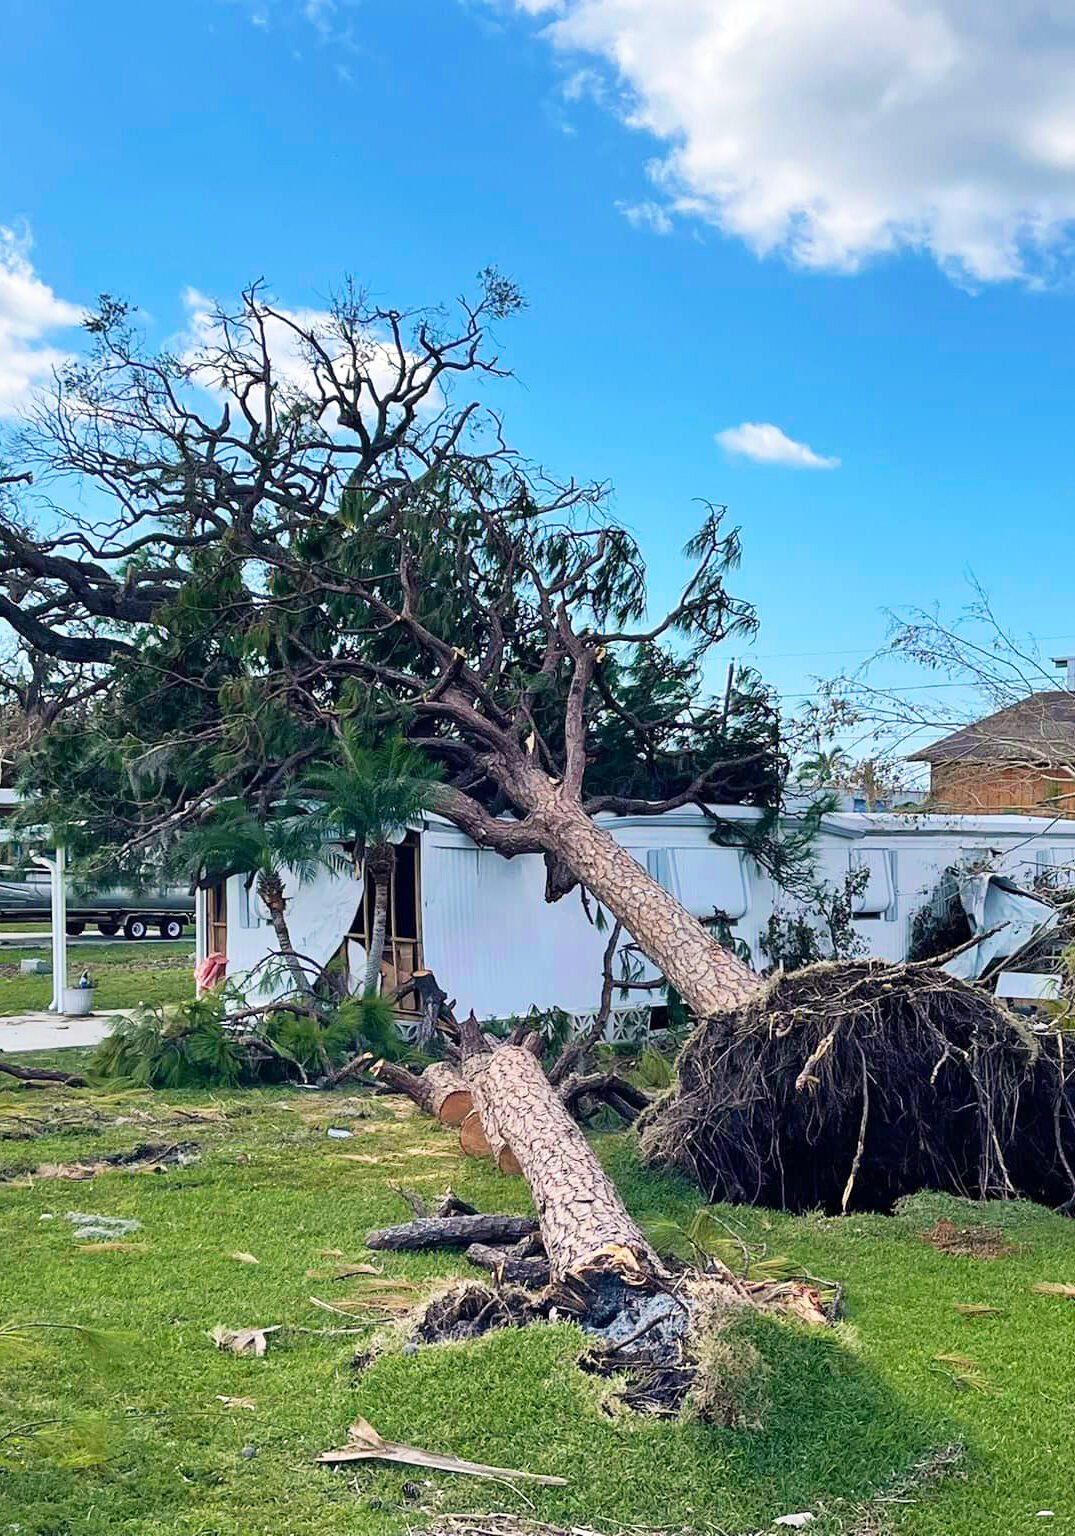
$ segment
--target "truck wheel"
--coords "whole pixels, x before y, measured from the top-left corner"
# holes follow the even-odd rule
[[[184,923],[178,917],[172,917],[161,921],[159,928],[161,937],[170,940],[175,940],[182,937],[184,930]]]
[[[70,936],[77,936],[83,933],[86,925],[84,921],[72,920],[66,923],[66,933]]]
[[[142,940],[147,937],[148,925],[144,918],[137,916],[130,916],[124,922],[123,929],[125,937],[129,940]]]
[[[111,921],[98,921],[97,926],[98,932],[102,935],[108,937],[114,937],[119,931],[120,923]]]

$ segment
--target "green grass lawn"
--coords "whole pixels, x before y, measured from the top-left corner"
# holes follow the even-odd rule
[[[0,1089],[0,1169],[16,1178],[0,1185],[0,1321],[74,1323],[124,1334],[125,1351],[103,1360],[63,1332],[38,1336],[23,1355],[0,1364],[0,1533],[17,1526],[24,1536],[358,1536],[420,1528],[430,1511],[510,1511],[571,1526],[741,1533],[770,1530],[777,1515],[813,1510],[812,1536],[888,1531],[993,1536],[1036,1530],[1075,1532],[1075,1302],[1032,1292],[1035,1281],[1075,1281],[1075,1224],[1029,1205],[975,1207],[938,1197],[919,1197],[896,1217],[792,1218],[760,1211],[723,1211],[744,1233],[846,1285],[846,1323],[830,1333],[767,1321],[756,1339],[770,1366],[768,1415],[760,1432],[661,1422],[605,1412],[601,1383],[575,1368],[583,1339],[571,1325],[504,1333],[473,1344],[389,1353],[363,1372],[350,1363],[363,1338],[277,1334],[264,1360],[218,1352],[206,1335],[216,1325],[347,1326],[309,1298],[340,1304],[362,1283],[331,1278],[341,1259],[362,1260],[367,1229],[406,1217],[392,1181],[435,1195],[448,1184],[481,1209],[526,1210],[526,1186],[459,1157],[453,1137],[397,1100],[268,1090],[221,1094],[30,1090]],[[314,1466],[317,1452],[341,1444],[358,1414],[389,1438],[464,1457],[569,1478],[567,1489],[493,1483],[364,1464],[346,1472]],[[638,1217],[686,1216],[699,1202],[687,1183],[637,1167],[629,1135],[600,1139],[599,1152]],[[159,1175],[106,1172],[84,1183],[30,1175],[40,1164],[89,1159],[145,1141],[197,1140],[202,1160]],[[885,1506],[880,1524],[863,1524],[854,1507],[900,1479],[926,1453],[955,1440],[966,1445],[965,1468],[913,1502]],[[941,1216],[1002,1229],[1017,1251],[991,1261],[938,1254],[917,1235]],[[68,1210],[138,1219],[131,1249],[91,1252],[74,1240]],[[461,1258],[381,1255],[386,1272],[426,1289],[466,1270]],[[961,1388],[933,1359],[953,1352],[977,1361],[978,1387]],[[1003,1315],[969,1321],[955,1303],[992,1303]],[[328,1139],[329,1124],[350,1128],[350,1140]]]
[[[193,997],[193,941],[135,943],[122,940],[114,944],[79,945],[68,941],[68,976],[72,985],[87,968],[95,985],[94,1011],[137,1006],[141,1002],[166,1004],[180,1002]],[[40,958],[50,964],[51,948],[21,949],[0,948],[0,1018],[47,1008],[52,992],[51,975],[21,975],[18,967],[22,958]]]

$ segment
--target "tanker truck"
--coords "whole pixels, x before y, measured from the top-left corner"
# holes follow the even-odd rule
[[[76,885],[68,894],[66,932],[75,937],[93,924],[102,935],[114,936],[122,932],[126,939],[143,940],[153,931],[168,939],[179,939],[194,919],[194,897],[183,886],[163,886],[136,891],[130,888],[79,889]],[[51,920],[51,899],[48,873],[33,871],[24,878],[0,881],[0,924],[15,922],[40,922],[47,927]]]

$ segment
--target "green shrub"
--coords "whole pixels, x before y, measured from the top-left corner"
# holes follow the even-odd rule
[[[300,1080],[341,1065],[360,1048],[395,1061],[405,1055],[408,1049],[397,1027],[392,1006],[386,999],[374,996],[347,999],[322,1021],[305,1014],[274,1010],[252,1019],[233,1023],[227,1010],[241,1000],[227,988],[167,1011],[158,1006],[142,1008],[129,1018],[119,1018],[92,1057],[89,1071],[98,1078],[119,1079],[154,1088],[231,1087],[247,1084]]]

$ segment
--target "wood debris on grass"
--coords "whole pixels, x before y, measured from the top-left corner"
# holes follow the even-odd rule
[[[367,1235],[367,1246],[373,1250],[420,1251],[448,1246],[466,1247],[475,1242],[493,1244],[517,1242],[538,1230],[538,1222],[535,1218],[491,1213],[487,1214],[435,1217],[420,1217],[392,1228],[373,1231]]]
[[[1039,1294],[1075,1299],[1075,1285],[1064,1283],[1040,1282],[1033,1286],[1033,1291]]]
[[[241,1251],[234,1251],[227,1256],[234,1261],[250,1265],[255,1265],[259,1264],[259,1260],[249,1252]]]
[[[348,1444],[342,1448],[323,1452],[317,1458],[318,1463],[329,1465],[345,1464],[363,1460],[380,1460],[465,1475],[496,1479],[525,1480],[552,1487],[567,1487],[567,1479],[522,1470],[503,1468],[469,1461],[385,1440],[369,1422],[361,1418],[350,1426]]]
[[[142,1143],[125,1152],[113,1154],[92,1161],[46,1162],[26,1171],[21,1182],[25,1179],[87,1181],[103,1173],[121,1171],[137,1174],[160,1173],[171,1167],[187,1165],[200,1159],[199,1143],[194,1142],[167,1143]],[[0,1173],[0,1182],[16,1182],[17,1176]]]
[[[268,1336],[281,1331],[282,1325],[275,1325],[237,1330],[233,1330],[217,1325],[209,1334],[209,1338],[221,1349],[237,1354],[250,1354],[260,1357],[266,1356],[268,1345]]]
[[[969,1318],[978,1318],[997,1317],[1005,1315],[1003,1309],[990,1304],[968,1303],[953,1303],[954,1309],[962,1316]]]
[[[256,1404],[253,1399],[243,1396],[229,1396],[217,1394],[215,1399],[227,1408],[251,1411],[256,1411]]]
[[[974,1227],[959,1227],[949,1219],[938,1220],[932,1228],[918,1235],[938,1251],[954,1256],[991,1259],[1011,1256],[1019,1251],[1018,1246],[1005,1241],[1001,1233],[993,1229]]]

